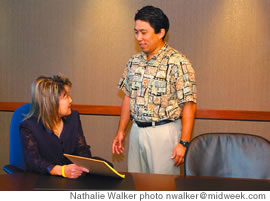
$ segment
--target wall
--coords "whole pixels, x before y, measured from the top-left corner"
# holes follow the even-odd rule
[[[171,25],[167,40],[170,45],[182,52],[192,61],[197,77],[199,102],[197,108],[206,109],[220,109],[255,110],[270,111],[270,83],[269,79],[270,71],[268,58],[270,50],[270,2],[266,0],[255,1],[251,0],[242,1],[228,0],[172,0],[168,1],[156,0],[82,0],[78,1],[72,0],[1,0],[0,5],[0,101],[30,102],[30,85],[35,77],[42,74],[49,75],[61,73],[69,77],[73,83],[72,94],[74,103],[79,104],[110,105],[120,105],[124,94],[115,87],[129,57],[139,50],[133,35],[134,23],[133,19],[136,11],[145,5],[152,5],[160,7],[168,15]],[[126,157],[120,158],[113,158],[111,154],[111,142],[116,131],[119,117],[97,116],[82,116],[83,129],[94,154],[101,156],[113,161],[117,169],[126,171]],[[255,133],[270,139],[269,130],[269,123],[263,122],[252,123],[246,122],[197,120],[194,130],[194,136],[204,132],[222,131]],[[8,162],[8,147],[9,123],[12,114],[8,112],[0,112],[0,128],[2,135],[0,145],[0,166]]]

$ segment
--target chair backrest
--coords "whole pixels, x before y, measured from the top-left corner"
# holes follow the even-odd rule
[[[13,165],[19,168],[24,169],[25,169],[24,157],[23,152],[21,138],[19,130],[19,127],[23,119],[25,114],[26,114],[30,111],[31,105],[32,104],[25,104],[16,109],[13,114],[11,121],[10,130],[10,150],[9,161],[10,165]]]
[[[203,134],[196,137],[192,140],[185,156],[185,175],[190,176],[204,176],[227,177],[249,178],[260,179],[270,179],[270,142],[262,137],[250,134],[230,133],[206,133],[208,134]]]

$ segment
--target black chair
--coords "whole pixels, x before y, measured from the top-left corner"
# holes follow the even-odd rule
[[[249,134],[231,133],[206,133],[193,138],[186,152],[184,167],[186,176],[203,176],[226,177],[246,178],[261,179],[270,179],[270,144],[269,140],[259,136]]]

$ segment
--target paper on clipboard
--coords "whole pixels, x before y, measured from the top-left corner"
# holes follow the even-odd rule
[[[66,157],[70,160],[75,164],[86,168],[90,170],[90,174],[97,174],[101,175],[114,177],[119,178],[125,178],[125,175],[119,173],[106,162],[104,161],[90,158],[72,155],[68,154],[64,154],[65,158]]]

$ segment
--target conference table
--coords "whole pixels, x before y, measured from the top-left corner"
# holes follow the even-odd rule
[[[156,174],[134,173],[123,173],[126,175],[126,179],[121,179],[96,175],[87,174],[77,179],[71,179],[47,175],[42,175],[27,172],[23,173],[5,174],[0,174],[0,191],[14,191],[57,190],[67,190],[71,191],[76,190],[100,190],[135,191],[270,191],[270,180],[256,179],[230,178],[207,177],[199,176],[168,175]]]

